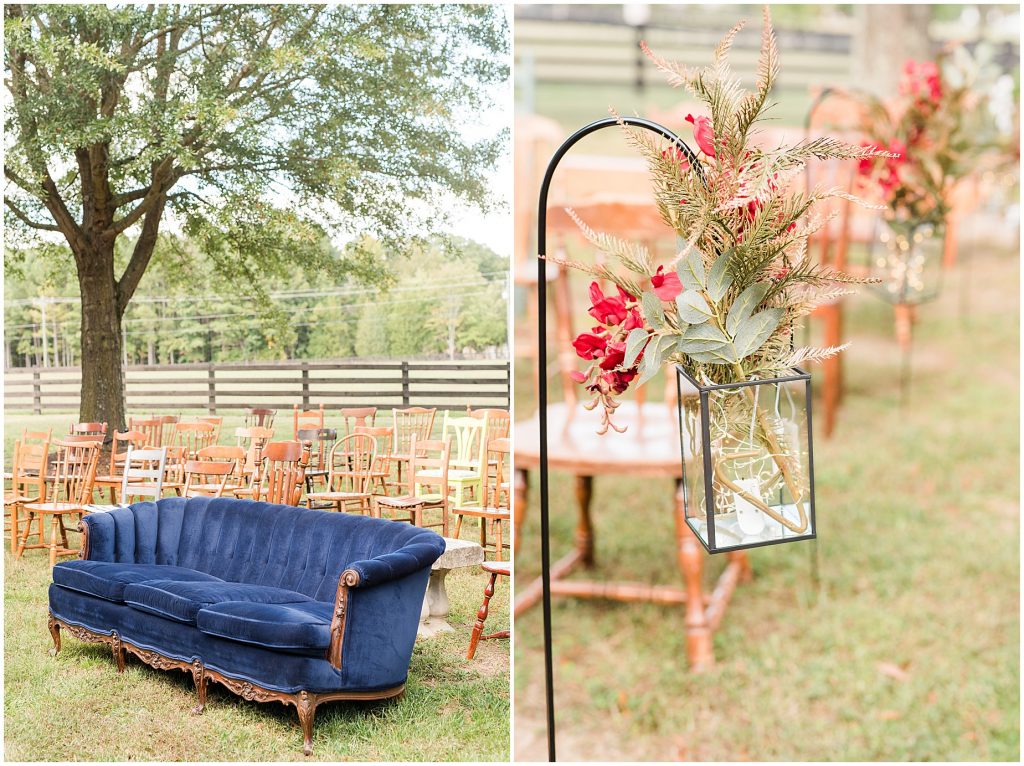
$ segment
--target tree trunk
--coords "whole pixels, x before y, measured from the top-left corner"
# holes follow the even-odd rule
[[[906,59],[924,60],[932,57],[932,46],[928,28],[933,8],[928,5],[863,5],[856,7],[860,22],[854,48],[857,72],[855,73],[859,86],[885,98],[893,96],[897,91]]]
[[[122,313],[118,304],[112,247],[108,253],[98,248],[84,257],[80,263],[78,274],[82,299],[81,318],[81,370],[80,419],[84,422],[104,422],[108,424],[106,441],[111,442],[113,430],[125,431],[125,398],[124,371],[122,365]]]

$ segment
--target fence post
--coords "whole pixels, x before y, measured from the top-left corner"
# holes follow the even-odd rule
[[[410,390],[409,367],[408,361],[403,361],[401,369],[402,375],[402,395],[403,407],[408,407],[410,404]]]
[[[511,410],[511,362],[505,362],[504,366],[506,374],[506,409]]]
[[[302,403],[303,409],[308,409],[310,405],[310,393],[309,368],[307,362],[303,362],[301,366],[302,396]]]
[[[207,380],[208,384],[208,415],[216,415],[216,391],[215,368],[214,364],[211,362],[208,366],[208,376]]]
[[[38,368],[34,368],[32,372],[33,398],[33,413],[38,415],[41,414],[41,385],[40,372]]]

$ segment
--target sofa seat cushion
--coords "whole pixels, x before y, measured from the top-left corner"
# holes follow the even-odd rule
[[[124,602],[124,592],[127,585],[152,580],[221,583],[221,578],[191,569],[176,566],[83,560],[71,560],[58,563],[53,570],[53,581],[57,584],[70,589],[119,603]]]
[[[197,617],[197,626],[201,632],[220,637],[269,648],[298,651],[315,650],[323,652],[329,645],[332,614],[332,604],[314,601],[305,603],[277,604],[234,601],[215,604],[200,610]]]
[[[125,588],[124,601],[131,607],[177,621],[194,624],[200,610],[211,605],[226,602],[248,602],[264,604],[295,604],[308,603],[313,600],[298,592],[274,587],[254,584],[226,582],[183,582],[167,579],[129,585]]]

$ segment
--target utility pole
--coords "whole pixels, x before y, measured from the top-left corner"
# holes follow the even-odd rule
[[[41,312],[41,321],[40,325],[42,334],[42,351],[43,367],[49,367],[48,350],[47,327],[46,310],[47,300],[45,296],[40,296],[38,300]]]

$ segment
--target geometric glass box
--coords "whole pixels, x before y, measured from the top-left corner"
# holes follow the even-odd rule
[[[678,404],[686,522],[710,554],[816,538],[811,417],[811,375],[797,368],[780,377],[734,383],[701,385],[677,364]]]
[[[871,241],[868,269],[869,275],[881,281],[868,286],[882,298],[893,305],[918,305],[938,298],[943,280],[943,256],[946,230],[945,225],[922,222],[887,220],[880,217],[876,235]]]

